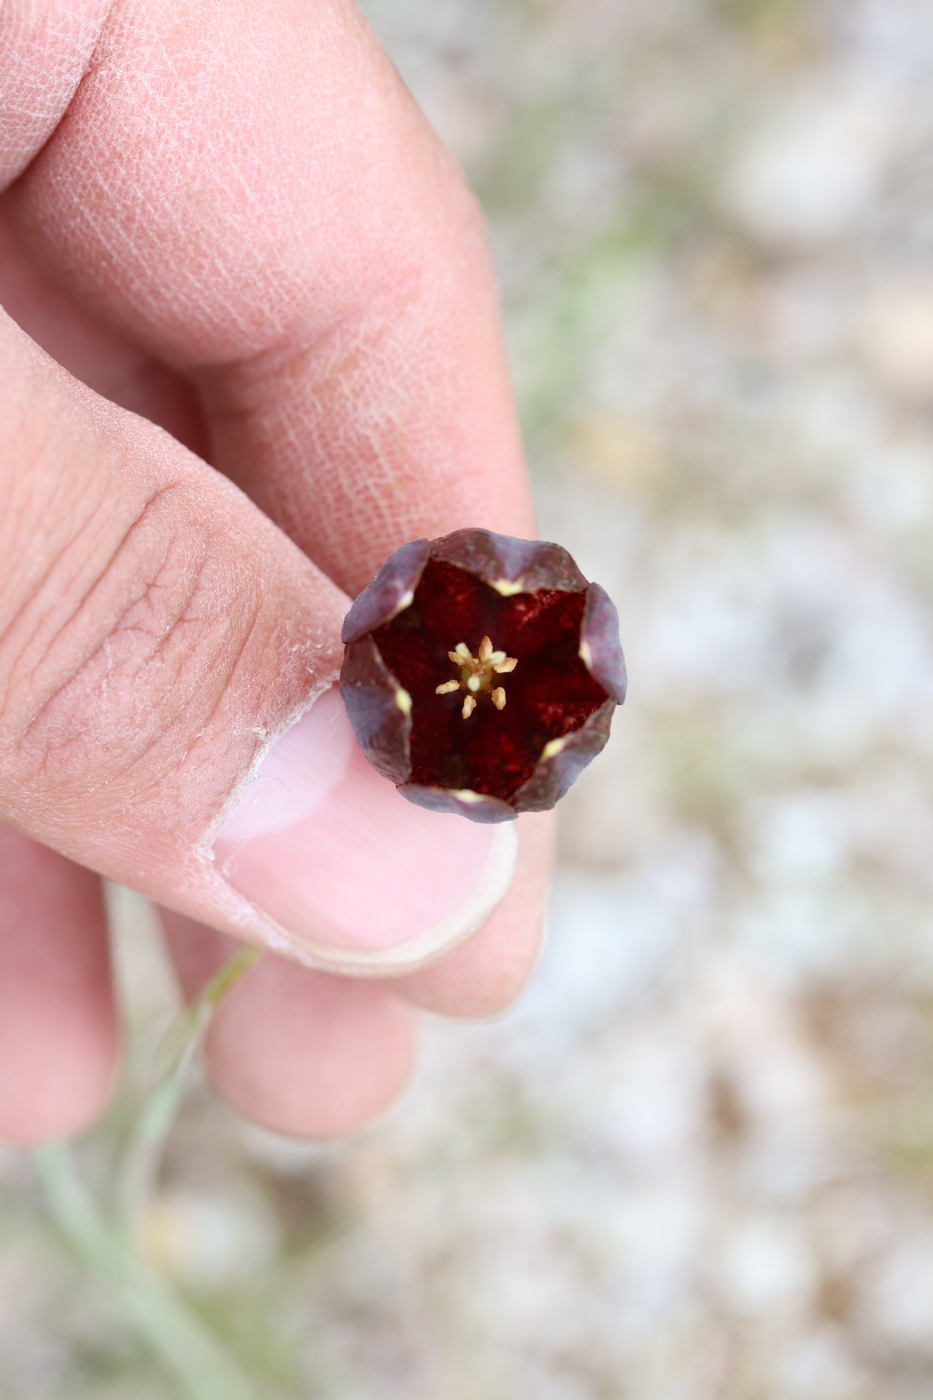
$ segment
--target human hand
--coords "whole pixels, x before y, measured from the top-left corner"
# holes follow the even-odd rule
[[[480,877],[494,830],[410,806],[358,756],[332,691],[346,606],[399,543],[473,524],[528,537],[534,529],[497,321],[495,290],[480,217],[463,183],[350,0],[170,0],[53,0],[47,7],[7,0],[0,27],[0,298],[10,314],[0,319],[0,809],[9,826],[0,829],[0,1135],[26,1142],[82,1128],[106,1101],[117,1053],[99,873],[161,901],[171,954],[189,996],[243,938],[286,955],[263,957],[223,1003],[205,1047],[214,1085],[242,1113],[281,1131],[324,1136],[348,1132],[380,1110],[403,1085],[412,1059],[414,1005],[454,1015],[484,1014],[507,1003],[525,978],[539,939],[551,824],[548,816],[521,817],[519,862],[509,891],[478,936],[441,962],[390,981],[349,979],[299,965],[308,940],[396,942],[460,908]],[[318,696],[253,788],[243,787],[265,749]],[[261,834],[243,846],[244,816],[261,786]],[[275,763],[292,787],[276,809]]]

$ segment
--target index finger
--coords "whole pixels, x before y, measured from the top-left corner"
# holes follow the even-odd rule
[[[355,594],[401,541],[475,524],[526,536],[534,529],[497,317],[495,284],[480,215],[457,169],[429,128],[355,6],[342,0],[272,0],[258,9],[246,0],[128,0],[102,22],[91,61],[59,125],[9,194],[14,216],[57,280],[197,384],[209,423],[213,459],[342,587]]]

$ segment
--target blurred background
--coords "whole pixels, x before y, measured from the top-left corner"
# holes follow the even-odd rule
[[[401,73],[467,171],[487,211],[502,284],[507,331],[545,536],[559,539],[618,601],[632,687],[609,748],[566,799],[547,953],[519,1006],[494,1024],[428,1023],[417,1082],[385,1121],[353,1141],[326,1147],[293,1143],[244,1126],[196,1084],[184,1108],[146,1224],[147,1249],[231,1345],[264,1398],[358,1400],[928,1400],[933,1388],[933,13],[929,0],[366,0],[365,7]],[[87,1279],[47,1223],[29,1157],[7,1148],[0,1155],[0,1395],[5,1400],[168,1400],[179,1393],[129,1331],[116,1298]],[[123,990],[135,1050],[122,1100],[80,1152],[87,1180],[101,1181],[155,1039],[176,1001],[144,904],[113,892]]]

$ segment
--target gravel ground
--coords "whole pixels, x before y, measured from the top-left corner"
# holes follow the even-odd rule
[[[557,537],[618,600],[633,686],[608,750],[566,800],[548,948],[528,994],[492,1025],[429,1024],[418,1079],[399,1108],[359,1140],[331,1148],[288,1143],[242,1126],[198,1087],[185,1108],[150,1216],[150,1250],[236,1347],[264,1396],[372,1400],[925,1400],[933,1391],[933,782],[933,635],[933,7],[913,0],[370,0],[367,9],[406,80],[466,167],[489,214],[545,537]],[[0,1162],[0,1392],[5,1400],[161,1400],[176,1393],[127,1332],[116,1300],[86,1284],[43,1222],[29,1162],[11,1151]],[[115,896],[126,998],[140,1048],[167,1018],[173,995],[142,905]],[[112,1118],[82,1149],[89,1179],[102,1176],[133,1083]]]

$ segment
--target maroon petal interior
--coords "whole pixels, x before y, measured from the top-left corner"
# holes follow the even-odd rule
[[[507,801],[533,773],[545,744],[578,728],[606,701],[607,692],[589,673],[578,655],[586,593],[546,589],[505,597],[472,574],[458,566],[432,559],[426,564],[410,608],[371,633],[384,661],[412,698],[411,783],[428,787],[465,788]],[[447,653],[463,641],[474,655],[487,634],[495,647],[518,659],[516,671],[501,677],[508,701],[501,712],[483,694],[473,714],[465,721],[461,714],[463,692],[437,696],[436,686],[459,676]]]

